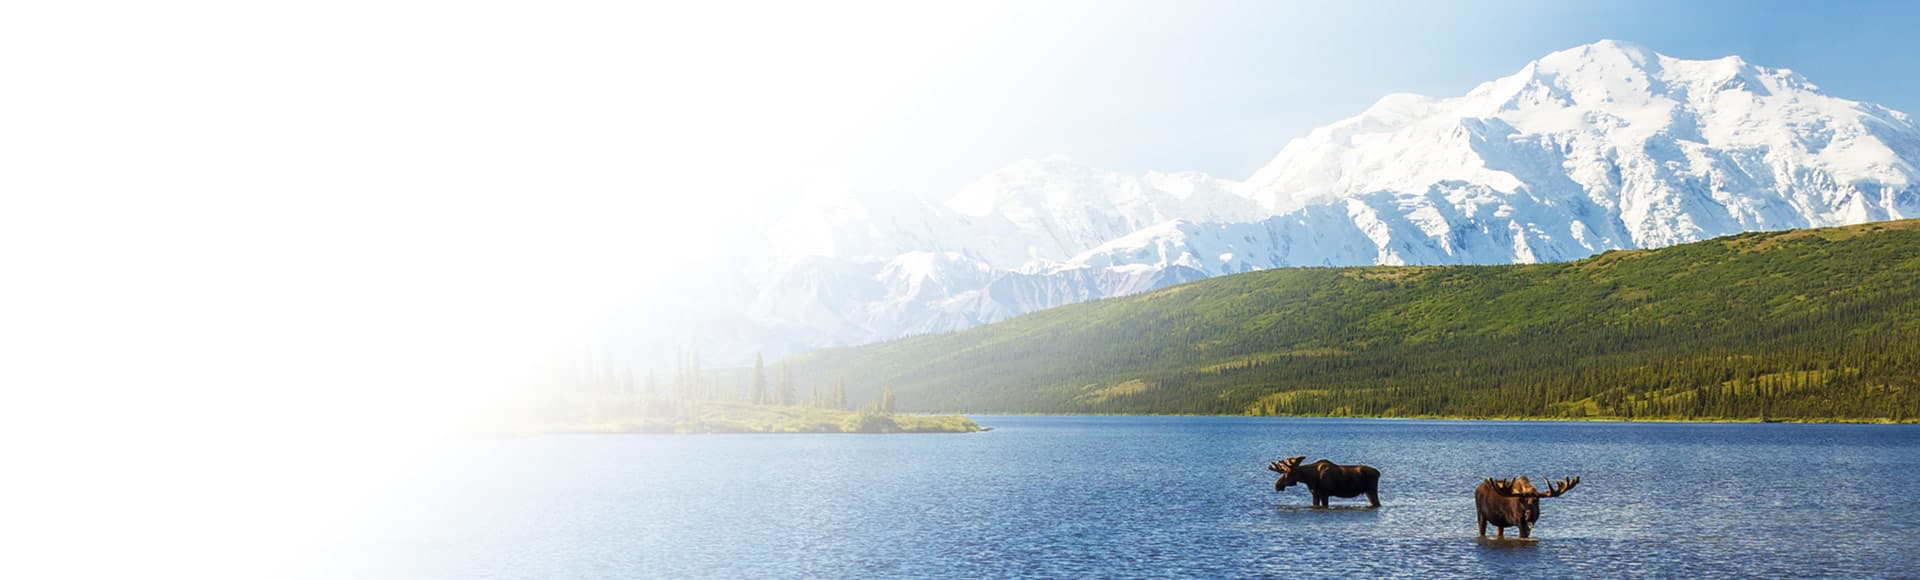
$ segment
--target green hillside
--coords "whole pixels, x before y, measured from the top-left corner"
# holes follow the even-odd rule
[[[793,359],[795,373],[810,382],[844,378],[855,397],[869,396],[885,383],[896,387],[901,408],[930,411],[1700,419],[1914,420],[1920,413],[1920,219],[1838,228],[1747,234],[1656,250],[1610,252],[1576,262],[1509,266],[1317,268],[1273,270],[1214,278],[1139,295],[1056,308],[953,334],[917,337],[864,347],[824,351]]]

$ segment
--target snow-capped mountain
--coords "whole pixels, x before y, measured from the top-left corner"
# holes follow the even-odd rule
[[[880,263],[911,252],[954,252],[1001,269],[1026,271],[1049,268],[1098,245],[1150,225],[1175,220],[1219,222],[1254,221],[1271,215],[1257,204],[1233,191],[1239,184],[1194,172],[1125,175],[1076,164],[1063,156],[1019,161],[981,178],[940,204],[926,203],[904,195],[859,196],[847,191],[817,192],[800,201],[772,229],[777,252],[784,260],[813,257]]]
[[[1054,158],[1019,162],[982,178],[941,203],[860,200],[851,196],[804,200],[770,234],[779,259],[756,271],[757,298],[747,314],[782,337],[762,342],[809,348],[863,343],[917,333],[952,331],[1055,305],[1132,293],[1210,276],[1274,267],[1322,265],[1520,263],[1577,259],[1607,250],[1664,246],[1746,231],[1825,226],[1920,216],[1920,128],[1903,112],[1829,96],[1795,72],[1749,64],[1737,57],[1696,61],[1667,57],[1630,43],[1604,41],[1554,53],[1455,98],[1391,94],[1361,113],[1294,139],[1244,183],[1194,173],[1123,175]]]
[[[1058,156],[1018,162],[978,180],[947,201],[945,207],[976,231],[1010,243],[983,249],[983,258],[1002,267],[1018,265],[1023,270],[1058,263],[1107,241],[1156,223],[1179,219],[1202,221],[1242,221],[1262,218],[1268,214],[1249,200],[1231,193],[1236,184],[1194,172],[1168,174],[1155,172],[1136,177],[1085,167]]]
[[[790,211],[768,228],[770,262],[751,270],[755,298],[737,312],[770,330],[754,347],[779,352],[861,343],[907,335],[953,331],[1040,309],[1102,297],[1129,294],[1205,277],[1200,272],[1181,269],[1127,270],[1061,269],[1074,257],[1111,240],[1159,224],[1180,221],[1254,221],[1270,215],[1256,203],[1233,192],[1238,184],[1194,172],[1129,175],[1082,166],[1060,156],[1017,162],[977,180],[942,204],[927,203],[902,195],[861,196],[842,190],[816,191],[794,202]],[[722,357],[752,352],[731,349],[715,353]]]
[[[1295,139],[1237,190],[1277,215],[1255,224],[1173,223],[1138,231],[1073,259],[1072,265],[1095,267],[1183,265],[1211,275],[1293,265],[1520,263],[1576,259],[1610,249],[1658,247],[1746,231],[1826,226],[1920,216],[1920,188],[1915,187],[1920,135],[1911,119],[1898,111],[1823,95],[1816,86],[1791,71],[1754,66],[1736,57],[1707,61],[1676,60],[1628,43],[1604,41],[1550,55],[1457,98],[1388,95],[1363,113]]]

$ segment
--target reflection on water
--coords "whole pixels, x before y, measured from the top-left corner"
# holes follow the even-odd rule
[[[1376,513],[1385,507],[1378,508],[1367,506],[1350,506],[1334,505],[1330,507],[1321,507],[1285,505],[1276,506],[1276,510],[1285,513],[1337,514],[1343,512]]]
[[[1484,549],[1530,549],[1538,546],[1539,538],[1528,538],[1524,539],[1511,536],[1503,538],[1491,535],[1484,538],[1476,538],[1475,541]]]
[[[761,435],[661,436],[569,436],[473,441],[430,461],[432,475],[396,491],[356,544],[342,548],[346,576],[561,578],[568,577],[795,577],[1222,576],[1283,575],[1305,567],[1333,575],[1746,575],[1913,576],[1920,566],[1920,428],[1904,426],[1535,423],[1162,417],[977,417],[992,433],[880,436]],[[1583,476],[1580,487],[1546,501],[1533,540],[1478,538],[1471,490],[1482,478]],[[1276,494],[1266,463],[1285,454],[1381,468],[1381,508],[1366,507],[1364,498],[1334,498],[1333,508],[1313,508],[1303,487]]]

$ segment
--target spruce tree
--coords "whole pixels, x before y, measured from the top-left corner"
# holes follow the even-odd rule
[[[679,352],[676,357],[676,362],[675,375],[672,387],[672,398],[678,400],[683,400],[686,394],[688,378],[687,377],[687,358],[685,352]]]
[[[698,351],[697,349],[692,352],[689,374],[690,378],[690,392],[693,398],[711,398],[702,379],[700,367],[700,360]]]
[[[610,349],[601,359],[604,383],[602,389],[607,392],[619,392],[622,388],[620,373],[620,366]],[[626,383],[629,388],[631,383]]]
[[[778,383],[776,397],[776,405],[793,405],[798,403],[797,391],[792,381],[790,366],[783,362],[779,371]]]
[[[751,395],[750,402],[754,404],[767,404],[767,391],[764,364],[761,353],[757,352],[752,373]]]

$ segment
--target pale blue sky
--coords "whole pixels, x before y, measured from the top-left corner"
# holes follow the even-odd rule
[[[1920,53],[1914,37],[1920,2],[1655,1],[1539,2],[1483,1],[1467,2],[1073,2],[1004,7],[985,23],[968,22],[972,35],[992,41],[965,49],[966,66],[942,69],[913,111],[845,143],[844,170],[865,188],[889,183],[937,197],[1002,163],[1059,152],[1091,165],[1127,171],[1196,169],[1233,179],[1244,178],[1296,135],[1359,111],[1384,94],[1401,91],[1451,97],[1552,51],[1607,38],[1631,41],[1679,58],[1715,58],[1736,53],[1757,64],[1795,69],[1835,96],[1880,103],[1909,113],[1920,111]]]

